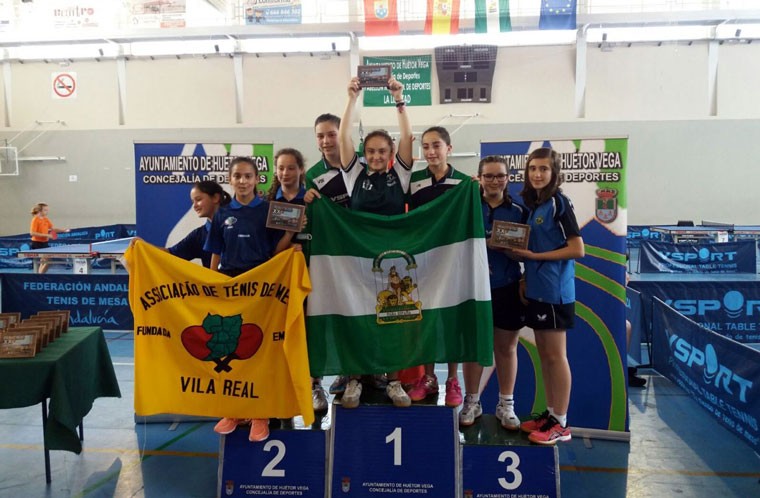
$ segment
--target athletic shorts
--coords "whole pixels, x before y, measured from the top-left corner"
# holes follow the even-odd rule
[[[48,248],[49,246],[49,242],[31,241],[30,248],[33,250]]]
[[[526,319],[527,325],[535,330],[566,330],[574,327],[575,309],[575,303],[559,304],[546,303],[528,299]]]
[[[505,330],[515,331],[521,329],[525,324],[525,307],[520,300],[519,293],[519,281],[502,287],[491,289],[492,311],[494,328],[495,327]]]

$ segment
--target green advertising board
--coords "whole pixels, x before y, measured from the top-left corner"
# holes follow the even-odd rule
[[[364,57],[363,65],[391,65],[393,77],[405,86],[404,94],[407,105],[412,106],[432,105],[431,87],[431,75],[432,55],[419,55],[412,56]],[[363,103],[365,107],[381,107],[394,105],[393,98],[387,90],[383,88],[370,87],[363,90],[364,98]]]

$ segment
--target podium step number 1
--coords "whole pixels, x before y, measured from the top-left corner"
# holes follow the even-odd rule
[[[456,429],[456,413],[454,409],[434,406],[414,406],[407,408],[397,408],[385,405],[363,405],[353,409],[345,409],[336,405],[331,435],[332,459],[331,497],[335,498],[342,497],[373,497],[416,496],[452,498],[452,491],[460,488],[458,433]]]

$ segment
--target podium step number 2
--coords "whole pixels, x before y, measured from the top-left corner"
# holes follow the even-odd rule
[[[460,485],[458,458],[458,435],[455,410],[443,407],[427,406],[414,406],[407,408],[377,405],[363,405],[357,408],[348,410],[336,405],[331,442],[333,459],[332,464],[331,497],[335,498],[342,497],[373,497],[416,496],[453,498],[452,490],[456,490]]]
[[[223,437],[220,444],[219,473],[221,487],[219,496],[246,497],[292,496],[322,498],[325,494],[325,457],[326,439],[324,431],[310,430],[272,430],[268,440],[257,443],[248,442],[248,428],[245,427]]]

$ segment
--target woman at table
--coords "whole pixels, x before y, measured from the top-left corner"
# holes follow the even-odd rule
[[[32,220],[30,225],[31,245],[31,250],[49,248],[49,240],[57,238],[57,233],[62,233],[69,232],[69,229],[62,229],[54,227],[52,221],[48,218],[49,208],[48,204],[41,202],[35,205],[31,210]],[[48,268],[48,260],[42,257],[38,272],[42,274],[46,272]]]

